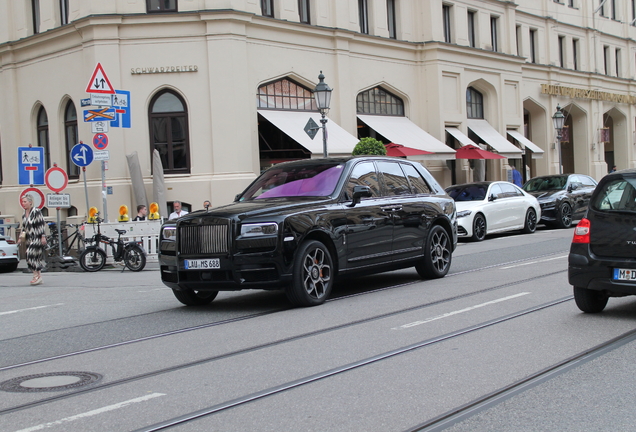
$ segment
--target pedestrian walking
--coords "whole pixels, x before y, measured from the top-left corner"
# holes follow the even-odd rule
[[[46,265],[45,256],[46,237],[45,230],[46,225],[41,210],[34,205],[33,195],[27,194],[21,198],[21,204],[24,209],[22,224],[22,230],[17,244],[25,243],[26,247],[26,259],[29,270],[33,272],[33,277],[30,283],[32,285],[38,285],[42,283],[42,277],[41,272]]]
[[[523,183],[522,177],[521,173],[517,170],[515,166],[512,166],[512,171],[513,183],[518,186],[521,187]]]

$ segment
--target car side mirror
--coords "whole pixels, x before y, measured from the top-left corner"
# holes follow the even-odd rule
[[[490,201],[494,201],[498,198],[493,194],[491,194],[488,199]]]
[[[354,186],[353,192],[352,203],[348,206],[353,207],[360,202],[362,198],[367,197],[371,197],[372,195],[370,188],[367,186],[361,186],[357,185],[359,186]]]
[[[238,202],[241,195],[242,194],[237,194],[236,196],[235,194],[234,202]]]
[[[574,183],[573,183],[568,186],[568,192],[571,192],[577,189],[578,189],[578,184]]]

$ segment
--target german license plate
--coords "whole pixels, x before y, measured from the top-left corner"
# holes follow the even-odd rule
[[[220,269],[220,258],[212,258],[209,259],[184,260],[184,266],[186,270],[197,270],[216,269]]]
[[[615,268],[614,271],[613,279],[615,280],[626,281],[636,281],[636,270],[632,269],[627,269]]]

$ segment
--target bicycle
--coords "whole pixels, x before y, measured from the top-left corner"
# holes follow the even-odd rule
[[[123,261],[125,265],[122,271],[124,271],[126,267],[135,272],[142,271],[146,264],[146,255],[143,249],[140,245],[142,241],[136,241],[124,242],[120,237],[128,231],[124,230],[116,229],[118,236],[117,241],[101,233],[100,224],[103,220],[97,214],[95,218],[97,225],[97,232],[86,242],[91,244],[86,247],[79,257],[80,266],[86,271],[91,272],[95,272],[104,268],[106,261],[106,252],[99,247],[100,242],[111,247],[114,261],[117,262]]]
[[[67,256],[75,247],[79,255],[85,247],[86,242],[82,233],[84,223],[81,224],[67,224],[62,227],[63,231],[67,227],[76,228],[73,232],[62,239],[63,248],[62,253],[63,256]],[[56,222],[48,222],[50,233],[47,238],[46,252],[48,256],[57,256],[59,253],[59,241]]]

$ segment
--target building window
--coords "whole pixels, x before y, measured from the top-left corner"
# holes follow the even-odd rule
[[[369,34],[368,19],[368,9],[367,0],[358,0],[358,7],[360,27],[360,32],[364,34]]]
[[[520,47],[521,39],[521,29],[522,29],[520,25],[517,25],[515,30],[515,38],[516,50],[517,56],[521,56],[522,52],[521,45]]]
[[[621,77],[621,49],[617,48],[615,51],[615,59],[616,75],[617,77]]]
[[[572,41],[573,61],[573,66],[574,70],[579,70],[579,40],[577,39],[573,39]]]
[[[466,93],[467,114],[467,118],[476,119],[484,119],[484,114],[483,97],[481,93],[476,90],[472,87],[468,87]]]
[[[575,0],[568,0],[568,6],[574,8],[575,6]]]
[[[310,24],[310,0],[298,0],[299,15],[299,19],[301,23]]]
[[[270,17],[274,18],[274,8],[273,1],[275,0],[261,0],[261,14],[264,16]]]
[[[387,20],[389,35],[389,37],[395,39],[397,38],[396,25],[396,11],[395,0],[387,0]]]
[[[475,12],[473,11],[468,11],[467,15],[468,25],[468,36],[469,46],[471,47],[475,47],[476,45],[475,34]]]
[[[495,52],[499,51],[498,40],[498,18],[493,16],[492,15],[490,19],[491,31],[491,41],[492,51],[496,51]]]
[[[44,149],[45,164],[45,168],[48,169],[50,168],[50,155],[48,117],[46,111],[44,107],[40,107],[37,117],[37,132],[38,146]]]
[[[631,16],[632,20],[629,24],[633,26],[636,25],[636,0],[631,0],[631,9],[632,13]]]
[[[611,19],[613,20],[617,20],[618,15],[617,12],[616,0],[611,0]]]
[[[530,62],[533,63],[537,63],[536,46],[537,46],[536,42],[537,36],[537,30],[535,29],[530,29],[529,33],[530,53]]]
[[[177,12],[178,11],[177,0],[146,0],[147,6],[147,12],[150,13]]]
[[[289,79],[286,78],[263,85],[258,89],[257,98],[257,107],[263,109],[293,110],[310,111],[317,111],[317,107],[315,101],[312,91]]]
[[[359,93],[356,100],[356,109],[358,114],[388,115],[399,116],[404,116],[404,105],[402,99],[379,87],[376,87],[369,90]]]
[[[452,42],[451,35],[451,6],[447,5],[443,5],[443,22],[444,40],[447,44]]]
[[[68,177],[71,179],[75,179],[79,178],[79,167],[74,164],[70,159],[71,149],[79,142],[78,135],[78,126],[76,110],[74,103],[70,100],[66,106],[64,117],[64,122],[65,138],[67,159],[66,164]]]
[[[61,25],[65,25],[68,24],[69,20],[69,6],[68,4],[69,0],[60,0],[59,3],[60,7],[60,11]]]
[[[558,45],[559,65],[562,68],[566,67],[565,66],[565,49],[564,45],[565,41],[565,37],[563,36],[558,36]]]
[[[604,4],[606,0],[599,0],[599,5],[598,9],[600,17],[601,16],[606,17],[605,12],[605,6]]]
[[[40,30],[40,4],[39,0],[33,0],[31,1],[32,11],[32,18],[33,30],[33,34],[38,34]]]
[[[165,90],[154,96],[149,106],[149,124],[151,141],[150,145],[151,151],[158,150],[166,174],[185,174],[190,172],[189,136],[188,129],[188,115],[186,106],[181,97],[169,90]]]
[[[609,75],[609,46],[604,46],[603,49],[604,71],[605,75]]]

